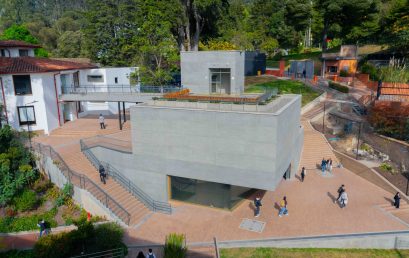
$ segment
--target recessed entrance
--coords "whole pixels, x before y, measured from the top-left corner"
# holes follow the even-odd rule
[[[193,179],[170,176],[171,194],[171,199],[214,207],[225,209],[231,209],[242,200],[247,198],[257,190],[254,189],[226,184],[217,183]]]

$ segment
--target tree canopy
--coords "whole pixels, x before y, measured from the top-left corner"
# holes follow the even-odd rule
[[[98,0],[0,0],[0,32],[3,38],[11,38],[41,44],[51,56],[64,57],[87,57],[104,65],[121,66],[137,65],[142,68],[150,84],[162,83],[161,77],[169,78],[170,72],[177,68],[178,51],[219,48],[224,49],[260,50],[272,57],[280,49],[292,50],[296,52],[305,47],[313,46],[327,48],[338,44],[375,43],[387,44],[399,51],[408,51],[409,34],[408,23],[408,0],[358,0],[354,1],[340,0],[335,1],[331,0],[124,0],[118,1]]]

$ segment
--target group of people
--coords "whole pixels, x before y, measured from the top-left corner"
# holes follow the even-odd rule
[[[278,216],[281,217],[284,215],[289,215],[287,207],[288,204],[286,196],[285,195],[281,201],[280,200],[280,205],[279,212]],[[260,209],[262,205],[260,197],[256,197],[254,201],[255,211],[255,217],[259,217],[260,215]]]
[[[149,253],[145,256],[143,252],[144,251],[140,251],[137,256],[136,258],[156,258],[155,254],[154,254],[152,249],[149,249],[148,252]]]
[[[323,158],[321,162],[321,169],[323,174],[325,174],[325,171],[329,171],[327,172],[332,173],[332,160],[331,158],[327,159]]]

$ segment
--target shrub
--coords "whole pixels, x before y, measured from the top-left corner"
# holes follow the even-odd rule
[[[389,61],[389,66],[380,68],[380,75],[381,79],[385,82],[405,83],[409,82],[409,70],[404,61],[405,60],[401,60],[393,58]]]
[[[349,92],[349,88],[340,84],[330,81],[329,82],[329,87],[336,90],[344,93],[348,93]]]
[[[379,76],[379,72],[377,68],[373,65],[369,63],[366,63],[362,65],[360,69],[361,71],[361,73],[368,74],[369,74],[369,78],[373,81],[378,81],[380,77]]]
[[[43,176],[39,176],[41,177],[35,181],[32,188],[35,192],[39,193],[43,193],[48,192],[46,191],[52,187],[52,183]]]
[[[19,250],[11,250],[9,251],[0,253],[0,258],[34,258],[34,255],[32,250],[23,250],[25,251]]]
[[[385,162],[383,162],[380,166],[380,167],[383,171],[392,172],[393,172],[393,169],[391,165]]]
[[[122,243],[123,232],[122,228],[118,225],[114,223],[107,223],[94,227],[91,223],[84,221],[80,221],[76,223],[78,229],[68,232],[50,235],[40,238],[35,245],[33,251],[36,258],[49,257],[57,258],[68,257],[79,255],[83,252],[90,253],[98,252],[115,248],[124,248],[125,256],[127,253],[127,247]]]
[[[0,218],[0,232],[5,232],[3,233],[33,230],[39,229],[38,228],[37,224],[39,220],[44,219],[48,223],[50,227],[54,227],[58,226],[54,218],[57,212],[56,208],[51,210],[42,214],[38,214],[27,216],[15,218],[9,217]]]
[[[185,245],[185,238],[183,234],[179,234],[173,233],[169,235],[166,238],[164,249],[164,257],[167,258],[185,258],[187,253],[187,249]]]
[[[349,75],[348,71],[346,70],[341,70],[340,72],[340,76],[343,77],[348,77]]]
[[[15,206],[17,210],[21,211],[25,211],[30,210],[35,208],[38,203],[38,201],[37,194],[34,192],[30,190],[25,190],[22,194],[16,197],[13,201]]]

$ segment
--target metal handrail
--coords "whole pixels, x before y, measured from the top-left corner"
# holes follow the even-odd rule
[[[76,256],[72,256],[71,258],[97,258],[102,257],[100,258],[107,257],[113,258],[116,257],[125,257],[123,248],[115,248],[117,249],[112,249],[103,251],[86,254],[84,254]]]
[[[33,150],[42,155],[50,157],[54,161],[52,162],[57,162],[57,166],[67,180],[67,181],[76,186],[89,192],[110,210],[115,214],[125,223],[129,225],[131,216],[129,212],[118,203],[107,193],[91,180],[86,176],[75,171],[71,170],[59,154],[52,147],[48,145],[44,145],[40,143],[33,143]],[[98,193],[94,194],[92,191],[92,189],[96,189]],[[120,212],[114,211],[119,209]]]
[[[169,203],[157,201],[155,200],[138,187],[130,180],[126,177],[117,169],[111,165],[106,162],[100,161],[90,150],[90,149],[82,139],[80,140],[81,150],[94,166],[97,168],[102,165],[106,168],[107,174],[120,184],[133,195],[152,211],[156,212],[156,211],[168,214],[172,214],[172,208]]]
[[[155,93],[160,94],[164,93],[180,91],[183,87],[175,86],[150,86],[128,85],[116,85],[102,84],[100,85],[83,85],[75,86],[71,85],[62,87],[62,94],[81,94],[101,92],[120,93],[134,93],[138,94],[141,93]]]

